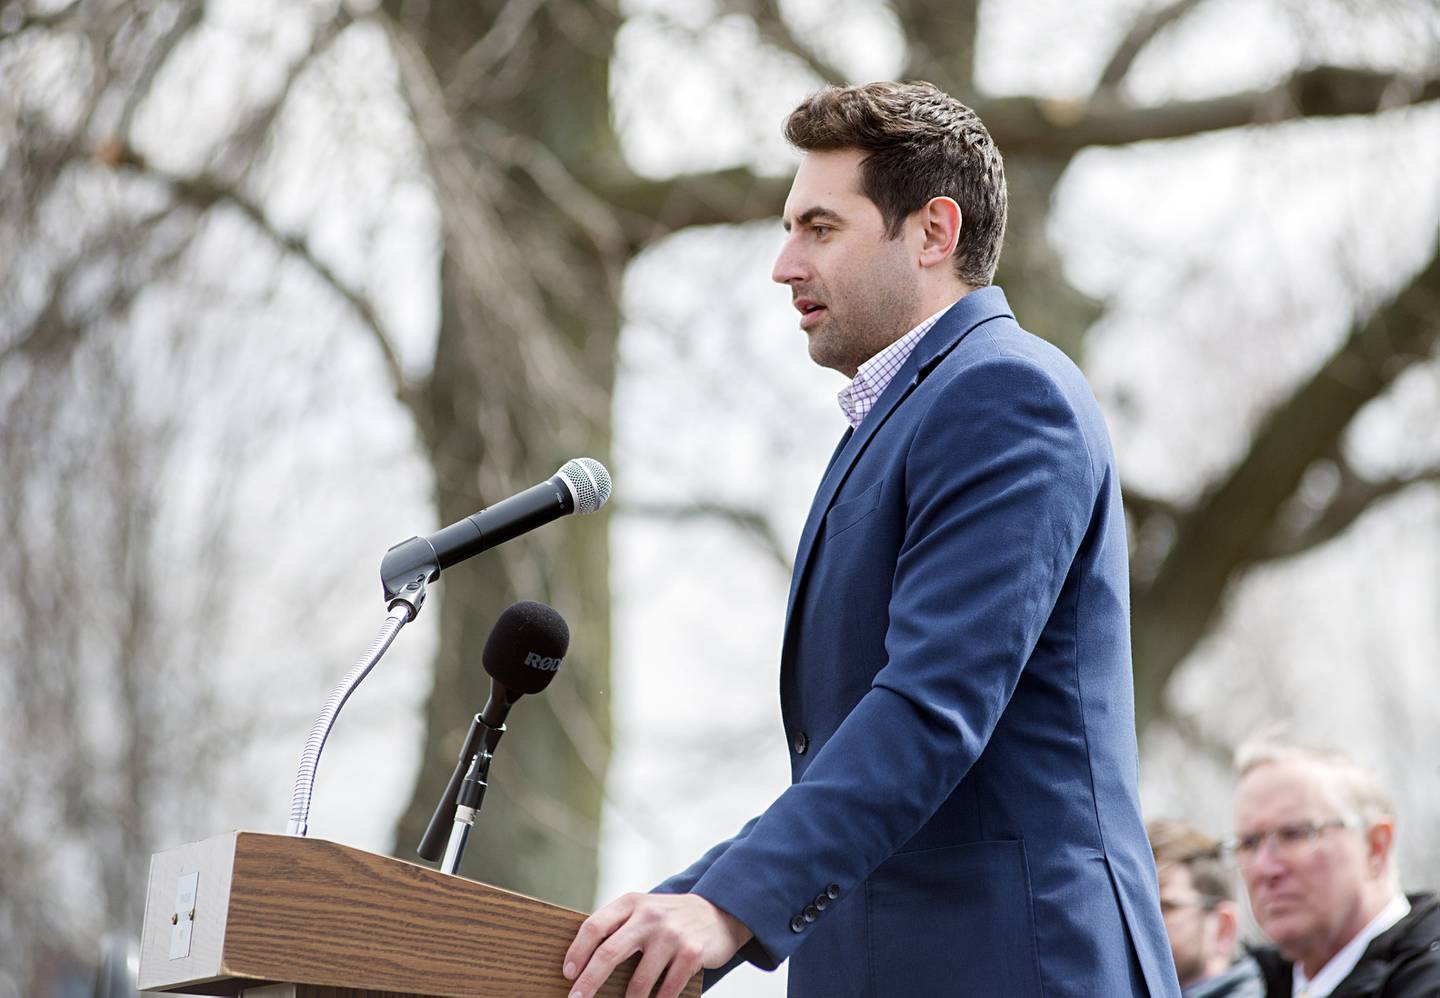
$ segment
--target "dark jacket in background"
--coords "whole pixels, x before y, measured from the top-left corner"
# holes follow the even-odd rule
[[[1352,971],[1331,994],[1331,998],[1440,998],[1440,900],[1432,892],[1408,895],[1412,910],[1390,929],[1373,939]],[[1290,998],[1292,990],[1292,964],[1273,949],[1267,948],[1254,953],[1264,972],[1267,998]]]
[[[1182,990],[1182,998],[1265,998],[1265,985],[1260,968],[1253,956],[1246,954],[1225,972]]]

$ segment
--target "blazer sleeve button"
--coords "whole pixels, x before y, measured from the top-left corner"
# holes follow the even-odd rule
[[[795,915],[790,922],[790,928],[793,932],[798,933],[803,932],[806,927],[807,923],[801,915]]]
[[[818,918],[819,910],[814,904],[806,906],[803,912],[803,918],[808,923],[812,923]]]
[[[835,900],[839,898],[840,894],[840,888],[838,884],[832,883],[826,889],[826,893],[831,900]]]
[[[830,903],[830,899],[827,893],[822,893],[817,895],[812,905],[820,911],[824,911]]]
[[[802,730],[797,729],[793,737],[793,746],[794,752],[798,755],[804,755],[808,748],[808,735]]]

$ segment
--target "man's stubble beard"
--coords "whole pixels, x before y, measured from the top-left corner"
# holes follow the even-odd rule
[[[867,276],[864,284],[853,289],[838,316],[833,308],[834,300],[821,288],[821,299],[830,302],[824,322],[809,333],[808,347],[811,358],[817,364],[852,376],[855,369],[900,338],[911,328],[910,317],[916,306],[920,291],[918,277],[896,256],[882,256],[886,264]]]

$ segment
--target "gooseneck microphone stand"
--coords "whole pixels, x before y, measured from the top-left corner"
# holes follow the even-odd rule
[[[301,757],[293,789],[287,835],[305,837],[319,756],[341,708],[392,644],[405,624],[415,619],[424,602],[427,584],[438,580],[442,570],[565,515],[594,512],[608,501],[613,483],[603,464],[588,457],[569,460],[552,478],[425,537],[413,537],[390,548],[382,559],[380,573],[388,614],[379,634],[361,658],[333,689],[312,726]],[[493,750],[504,731],[504,714],[518,695],[500,687],[501,697],[477,717],[441,806],[455,812],[455,826],[446,855],[446,872],[455,871],[475,814],[483,801]],[[433,861],[438,855],[437,820],[444,821],[437,812],[420,853]],[[568,644],[568,631],[559,619],[564,642]]]
[[[316,770],[325,742],[339,712],[352,693],[379,661],[404,626],[418,615],[426,594],[427,574],[419,574],[390,595],[387,618],[375,640],[352,668],[333,689],[312,726],[302,754],[293,789],[287,834],[302,837],[306,835]]]

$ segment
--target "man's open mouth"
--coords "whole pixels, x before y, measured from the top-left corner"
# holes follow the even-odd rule
[[[805,329],[818,320],[819,314],[826,310],[826,306],[816,301],[804,298],[797,298],[794,303],[795,307],[801,312],[801,328]]]

